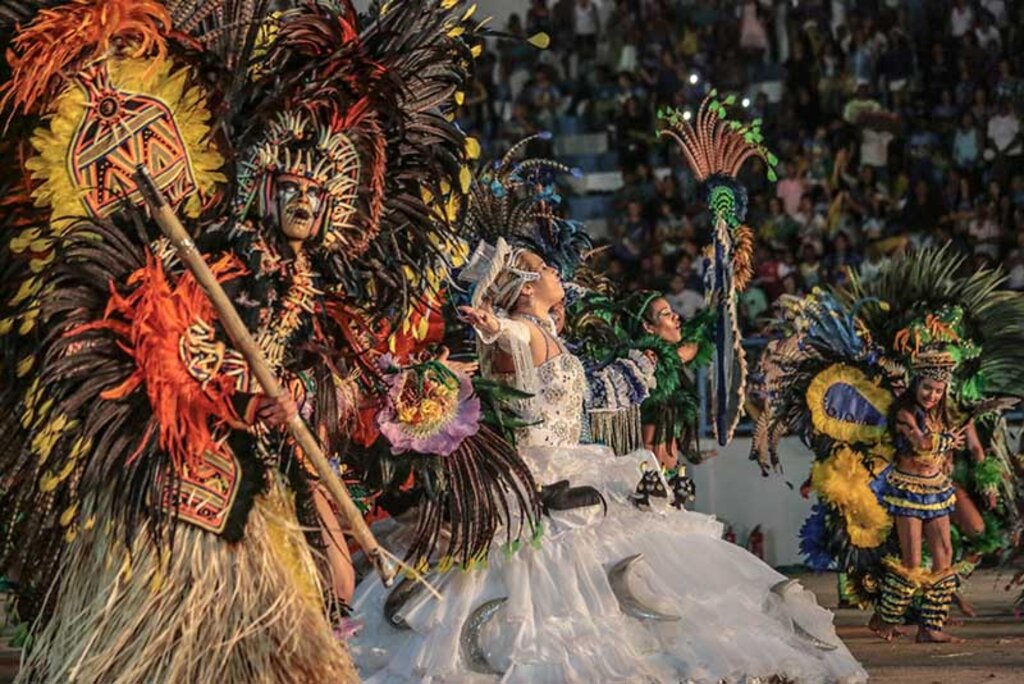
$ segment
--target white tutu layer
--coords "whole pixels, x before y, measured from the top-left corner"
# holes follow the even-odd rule
[[[470,572],[452,571],[436,579],[444,598],[440,601],[421,590],[399,613],[410,629],[400,630],[384,619],[384,603],[389,592],[373,577],[358,587],[353,607],[365,626],[351,643],[358,666],[368,682],[519,682],[523,684],[621,682],[716,682],[777,675],[799,682],[859,682],[868,677],[834,632],[831,613],[818,606],[814,596],[797,585],[779,590],[786,578],[743,549],[720,538],[722,527],[712,516],[663,507],[640,512],[627,499],[640,476],[640,454],[617,458],[602,447],[532,448],[523,451],[540,483],[569,478],[572,485],[597,485],[609,500],[606,517],[599,506],[556,514],[545,522],[547,529],[539,548],[525,548],[510,557],[495,549],[487,568]],[[628,594],[671,621],[632,617],[624,611],[609,579],[609,569],[635,554],[642,554],[627,573]],[[465,622],[487,601],[506,598],[478,629],[464,629]],[[485,657],[474,666],[469,656],[475,644]]]

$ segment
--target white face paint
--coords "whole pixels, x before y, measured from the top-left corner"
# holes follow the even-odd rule
[[[323,187],[315,181],[299,176],[288,174],[282,174],[275,179],[278,208],[282,233],[290,240],[307,240],[315,235],[323,199]]]

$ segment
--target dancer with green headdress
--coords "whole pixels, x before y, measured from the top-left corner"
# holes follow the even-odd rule
[[[1024,353],[1020,331],[1024,318],[1024,296],[1000,289],[1002,274],[990,270],[960,276],[964,261],[946,250],[917,252],[894,261],[868,284],[854,275],[848,288],[829,292],[818,290],[803,300],[788,300],[783,324],[793,335],[768,350],[762,360],[764,409],[755,429],[754,454],[765,472],[779,467],[773,449],[783,434],[798,434],[816,454],[809,485],[819,499],[801,532],[801,549],[814,569],[834,568],[847,574],[850,590],[860,602],[876,604],[871,626],[882,638],[894,639],[905,621],[918,621],[920,641],[950,641],[944,629],[960,578],[980,555],[1011,547],[1019,525],[1019,472],[1007,449],[1004,413],[1024,392]],[[922,540],[930,552],[930,567],[923,564]],[[961,527],[957,546],[951,522]],[[984,502],[983,514],[974,501]]]

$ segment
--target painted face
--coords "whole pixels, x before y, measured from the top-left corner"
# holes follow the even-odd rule
[[[288,240],[305,241],[316,235],[322,220],[324,202],[322,186],[315,181],[299,176],[288,174],[280,174],[275,180],[278,213],[282,232]]]
[[[917,383],[916,398],[917,403],[925,410],[930,410],[936,407],[942,399],[946,390],[946,383],[941,381],[924,378]]]
[[[539,279],[529,284],[532,288],[533,297],[540,302],[549,304],[553,306],[564,299],[564,290],[557,270],[546,264],[540,256],[531,252],[526,252],[519,258],[519,267],[523,270],[538,273]]]
[[[648,305],[644,325],[645,329],[668,343],[677,344],[682,341],[681,330],[681,321],[679,316],[673,311],[665,298],[661,297],[655,299]]]

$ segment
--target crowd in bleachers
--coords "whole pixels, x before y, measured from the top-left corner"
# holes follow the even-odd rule
[[[766,142],[781,160],[778,183],[768,183],[763,164],[749,164],[741,177],[751,197],[747,223],[757,233],[756,280],[741,299],[746,330],[759,330],[780,294],[802,292],[822,283],[841,283],[855,266],[868,277],[900,250],[946,244],[966,255],[969,269],[1002,264],[1008,275],[1008,287],[1024,290],[1024,140],[1019,113],[1024,111],[1024,2],[1012,0],[616,0],[533,0],[526,16],[512,15],[506,30],[525,39],[544,31],[552,37],[549,50],[537,50],[526,41],[504,41],[482,56],[479,80],[466,97],[463,125],[479,136],[494,155],[529,133],[546,130],[563,139],[607,141],[593,150],[573,150],[570,161],[589,174],[622,173],[608,194],[575,198],[588,216],[606,222],[608,247],[601,267],[628,288],[659,288],[684,317],[703,305],[702,246],[709,242],[709,218],[697,199],[695,184],[677,151],[655,137],[658,108],[694,109],[711,86],[734,94],[745,118],[761,118]]]

